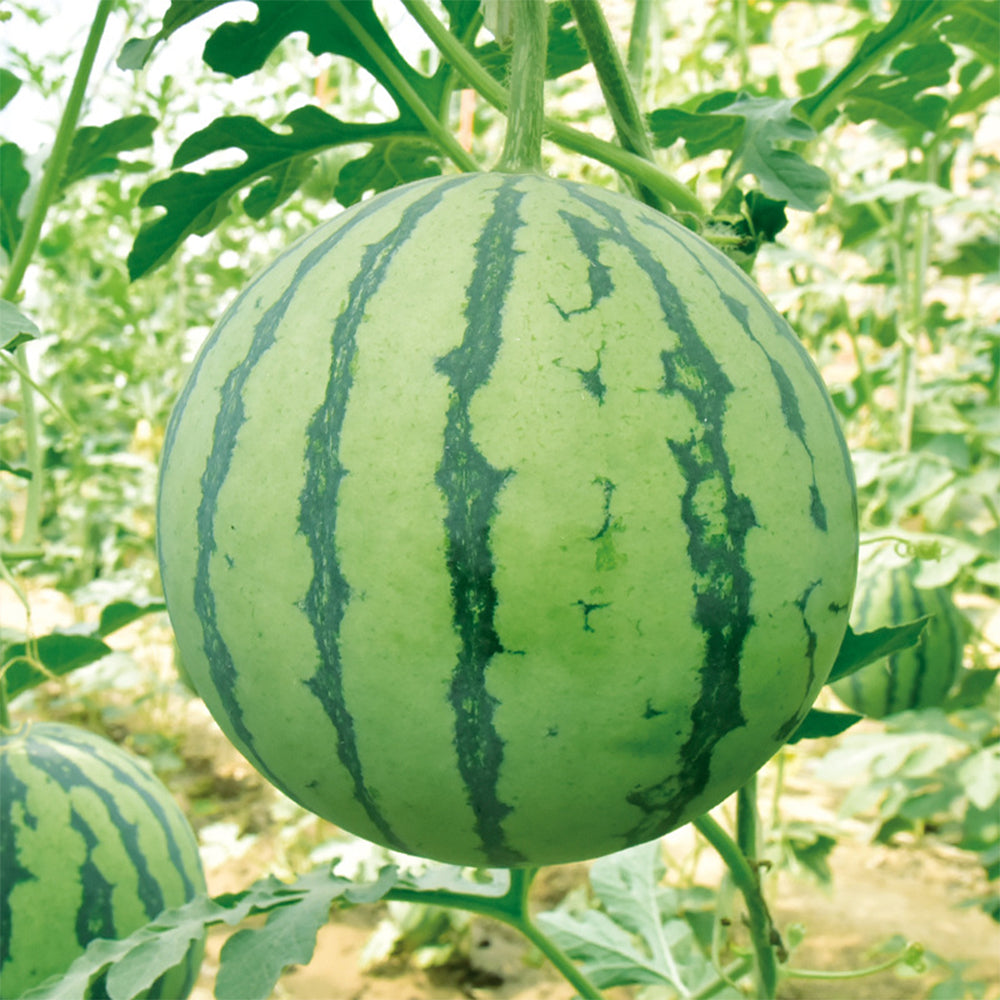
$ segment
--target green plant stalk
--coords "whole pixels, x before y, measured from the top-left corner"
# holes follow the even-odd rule
[[[546,117],[544,124],[545,136],[565,148],[592,158],[632,177],[681,211],[697,219],[705,218],[706,212],[698,197],[683,184],[648,161],[615,145]],[[509,109],[510,99],[506,89],[489,75],[471,54],[441,23],[423,0],[403,0],[404,6],[443,55],[473,89],[504,114]]]
[[[746,88],[750,74],[747,15],[747,0],[734,0],[737,43],[737,61],[740,89]]]
[[[737,816],[736,820],[737,844],[744,855],[752,864],[759,857],[758,828],[757,789],[757,778],[755,774],[742,786],[737,790]]]
[[[433,892],[395,888],[389,890],[384,898],[388,900],[456,908],[498,920],[517,930],[529,940],[585,1000],[602,1000],[601,993],[573,962],[531,919],[528,898],[530,886],[539,869],[510,869],[510,884],[503,896],[495,897],[480,896],[443,890]]]
[[[46,166],[42,175],[36,197],[13,255],[9,271],[0,292],[0,298],[14,303],[31,259],[37,247],[47,211],[58,189],[82,107],[87,86],[112,5],[112,0],[99,0]],[[30,366],[25,345],[20,345],[15,352],[16,363],[22,370],[20,380],[27,464],[32,477],[28,487],[24,529],[19,540],[19,548],[30,550],[39,546],[43,491],[43,464],[39,436],[38,416],[30,374]]]
[[[385,74],[427,131],[454,163],[464,172],[477,172],[480,168],[474,158],[464,149],[451,132],[426,105],[419,95],[349,10],[349,4],[341,0],[327,0],[328,5],[334,10],[375,63]]]
[[[747,957],[735,961],[725,968],[717,979],[689,995],[687,1000],[708,1000],[726,987],[732,988],[734,984],[752,968],[753,963],[752,958]]]
[[[641,93],[643,85],[646,59],[649,43],[649,35],[653,5],[653,0],[635,0],[627,50],[627,68],[633,89]]]
[[[652,159],[652,149],[639,108],[637,99],[599,2],[595,0],[570,0],[570,7],[592,62],[618,137],[623,147],[646,159]]]
[[[570,0],[570,6],[594,68],[620,144],[625,149],[648,161],[653,161],[653,151],[632,85],[598,0]],[[663,208],[660,198],[648,188],[641,186],[637,192],[643,201],[659,209]]]
[[[740,889],[747,906],[751,939],[756,958],[757,1000],[774,1000],[776,993],[778,973],[775,951],[772,942],[773,925],[765,902],[761,893],[757,874],[736,842],[710,814],[705,814],[693,821],[694,826],[716,850],[728,868],[736,886]]]
[[[544,116],[544,89],[547,48],[547,6],[544,0],[518,0],[511,8],[513,43],[511,63],[509,107],[504,145],[497,169],[509,173],[542,173],[542,143]]]

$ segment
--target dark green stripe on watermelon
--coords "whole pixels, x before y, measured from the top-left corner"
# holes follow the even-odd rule
[[[351,367],[357,348],[356,337],[371,298],[377,294],[397,251],[406,243],[420,220],[437,206],[444,191],[437,187],[405,209],[398,224],[382,240],[367,247],[349,292],[347,308],[336,318],[332,338],[332,360],[325,401],[313,416],[308,431],[307,470],[305,486],[300,497],[300,527],[309,542],[315,573],[303,605],[312,626],[321,659],[315,674],[307,683],[333,724],[338,734],[337,755],[353,781],[355,797],[387,842],[402,851],[408,848],[394,833],[366,785],[352,717],[345,700],[338,634],[352,592],[339,567],[336,550],[337,496],[340,482],[348,472],[341,464],[338,453],[341,431],[352,384]]]
[[[201,481],[202,494],[197,513],[199,544],[197,567],[194,585],[194,598],[202,628],[205,652],[211,667],[213,684],[225,704],[231,724],[263,774],[280,789],[287,792],[281,780],[255,752],[255,737],[244,722],[242,708],[235,693],[237,672],[218,623],[211,573],[212,558],[217,549],[215,515],[219,494],[228,476],[239,431],[245,420],[243,391],[261,357],[274,345],[276,332],[302,281],[336,244],[348,236],[353,228],[366,214],[362,211],[309,252],[296,270],[294,279],[256,325],[252,342],[246,356],[228,375],[220,393],[220,409],[213,429],[212,446]],[[162,464],[169,462],[172,441],[166,441]],[[186,388],[190,388],[197,382],[198,370],[196,365]],[[252,286],[234,303],[233,313],[252,290]],[[202,361],[209,354],[206,350],[201,356]]]
[[[497,790],[503,755],[503,743],[492,721],[497,703],[486,688],[486,672],[492,657],[505,650],[493,622],[498,599],[493,579],[495,568],[490,548],[490,525],[496,513],[496,499],[511,471],[493,468],[474,443],[469,408],[475,391],[487,382],[501,344],[504,303],[512,279],[516,257],[514,242],[521,223],[517,208],[523,196],[513,178],[499,187],[491,214],[477,242],[472,279],[468,289],[465,332],[461,344],[437,362],[436,369],[448,378],[451,388],[442,458],[435,479],[447,501],[447,564],[451,582],[455,629],[462,643],[452,677],[450,698],[456,714],[455,739],[459,770],[468,789],[477,832],[487,856],[496,864],[511,865],[525,860],[507,845],[502,823],[512,808],[499,800]]]
[[[15,803],[22,804],[26,802],[27,787],[8,765],[6,755],[1,755],[0,760],[0,849],[0,968],[11,958],[12,914],[10,904],[10,891],[14,885],[38,878],[20,863],[17,850],[17,828],[20,823],[32,829],[37,828],[37,817],[27,813],[19,816],[16,821],[13,812]]]
[[[810,512],[817,526],[826,531],[826,513],[816,481],[814,456],[808,446],[797,395],[787,373],[777,360],[767,352],[753,332],[746,306],[722,290],[716,277],[706,268],[704,274],[718,289],[730,313],[740,322],[747,334],[761,349],[768,361],[778,389],[787,426],[799,439],[813,466]],[[705,248],[712,256],[720,271],[727,271],[739,279],[747,296],[760,304],[763,315],[771,318],[772,328],[780,339],[792,346],[803,362],[802,371],[817,386],[818,397],[823,399],[832,421],[839,424],[839,418],[821,375],[803,344],[756,284],[745,279],[745,274],[726,256]],[[853,487],[855,480],[853,462],[845,439],[841,436],[838,440],[845,475]],[[672,226],[654,217],[646,220],[671,238],[681,250],[690,256],[692,251],[677,239],[677,235]]]
[[[124,819],[115,796],[115,788],[112,782],[106,787],[95,784],[68,756],[52,754],[46,746],[39,752],[32,753],[29,742],[29,757],[40,772],[45,774],[59,787],[68,790],[76,786],[85,786],[98,796],[108,816],[120,834],[122,845],[137,874],[139,898],[148,917],[152,918],[164,910],[164,900],[161,886],[149,868],[149,860],[139,846],[137,825]],[[85,895],[94,890],[96,900],[105,900],[108,905],[107,912],[94,917],[94,923],[101,926],[91,936],[115,936],[115,929],[110,913],[110,895],[107,884],[92,861],[93,850],[99,846],[98,841],[83,819],[75,811],[72,826],[83,836],[88,848],[88,860],[84,865],[81,875]],[[163,823],[167,822],[160,804],[143,792],[144,803]],[[104,762],[115,777],[138,791],[133,775],[129,775]],[[186,887],[190,890],[192,885],[184,872]],[[81,938],[81,944],[85,944],[90,938]]]
[[[579,218],[572,228],[581,251],[592,259],[605,239],[627,248],[638,266],[648,275],[667,323],[678,339],[677,347],[662,350],[663,394],[679,394],[689,402],[702,429],[700,436],[667,441],[687,485],[681,501],[681,516],[689,531],[688,554],[700,579],[695,585],[694,621],[705,635],[705,655],[699,668],[700,694],[691,711],[691,735],[680,752],[681,770],[658,784],[629,794],[628,800],[654,817],[656,827],[670,828],[678,817],[662,802],[666,795],[676,813],[709,782],[713,747],[727,732],[746,724],[740,705],[740,668],[743,645],[754,621],[750,609],[751,576],[745,564],[745,537],[756,522],[750,500],[735,490],[724,435],[724,421],[732,385],[690,319],[684,300],[660,261],[636,238],[622,216],[604,202],[587,196],[583,189],[574,189],[574,195],[606,221],[607,230]],[[726,532],[719,532],[697,510],[696,495],[707,483],[722,491]],[[630,843],[640,839],[645,820],[626,835]]]

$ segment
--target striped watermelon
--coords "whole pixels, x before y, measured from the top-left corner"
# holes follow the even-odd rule
[[[68,725],[36,722],[0,738],[0,990],[4,999],[17,997],[53,975],[61,975],[94,937],[121,938],[147,923],[161,912],[206,891],[195,835],[170,793],[137,759],[107,740]],[[155,982],[146,997],[185,998],[192,990],[201,962],[203,942],[193,944],[182,962]],[[102,982],[91,983],[91,997],[106,996]]]
[[[831,685],[838,697],[853,710],[875,719],[906,710],[939,706],[943,704],[961,667],[965,633],[964,620],[946,587],[924,589],[916,586],[917,567],[894,553],[890,546],[875,550],[861,565],[851,619],[852,628],[858,632],[909,622],[931,615],[917,645],[873,663]]]
[[[536,175],[477,174],[417,181],[356,205],[292,246],[248,285],[204,344],[170,420],[162,457],[158,523],[161,575],[181,654],[195,685],[229,738],[270,781],[304,806],[356,834],[407,853],[472,865],[521,866],[592,857],[656,837],[713,806],[752,775],[794,730],[823,685],[847,624],[857,559],[856,503],[850,458],[820,376],[787,325],[743,274],[691,232],[626,196]]]

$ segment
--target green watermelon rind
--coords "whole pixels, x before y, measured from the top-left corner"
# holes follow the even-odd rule
[[[61,975],[94,937],[126,937],[162,912],[207,891],[195,834],[170,792],[138,759],[104,738],[67,724],[35,722],[0,737],[0,958],[0,997],[11,1000],[53,976]],[[183,961],[160,977],[143,996],[168,1000],[187,997],[193,989],[202,961],[204,941],[193,942]],[[91,996],[103,995],[100,982],[91,984]]]
[[[715,804],[750,776],[794,731],[825,682],[847,624],[857,560],[857,514],[851,459],[821,377],[793,332],[746,276],[697,236],[636,201],[598,188],[536,176],[484,174],[419,180],[354,206],[291,247],[249,284],[219,322],[200,352],[168,426],[161,466],[157,539],[165,594],[182,659],[199,693],[236,747],[283,792],[351,832],[408,853],[464,864],[527,865],[587,858],[656,837]]]

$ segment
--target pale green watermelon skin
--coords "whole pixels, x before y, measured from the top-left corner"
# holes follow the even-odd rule
[[[917,571],[915,565],[893,557],[891,552],[884,552],[861,564],[850,624],[856,633],[887,626],[904,624],[929,616],[918,644],[871,664],[831,685],[838,697],[852,710],[873,718],[881,718],[907,710],[943,706],[961,668],[965,638],[965,622],[947,587],[921,588],[917,586]]]
[[[632,199],[589,186],[530,175],[480,174],[418,181],[351,208],[300,241],[255,278],[222,318],[199,353],[168,427],[161,468],[157,537],[165,594],[183,660],[199,692],[230,739],[267,778],[302,805],[351,832],[400,851],[453,863],[515,867],[590,858],[659,836],[715,805],[756,771],[796,728],[823,685],[846,629],[858,558],[856,500],[851,461],[823,380],[790,329],[746,276],[700,238]]]
[[[11,1000],[53,976],[62,975],[93,938],[123,938],[163,912],[205,892],[205,880],[194,833],[169,791],[134,757],[111,742],[73,726],[54,723],[30,723],[0,739],[0,996]],[[144,996],[169,1000],[187,997],[193,988],[203,956],[203,940],[193,941],[182,962],[160,977]],[[106,996],[100,979],[91,984],[91,997]]]

